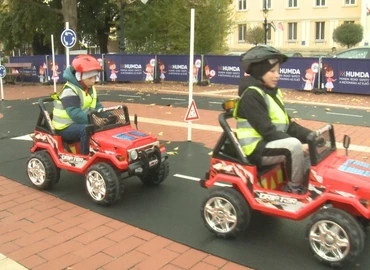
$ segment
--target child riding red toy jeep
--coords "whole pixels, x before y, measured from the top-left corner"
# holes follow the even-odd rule
[[[296,220],[301,220],[312,215],[306,230],[306,237],[313,253],[320,261],[331,266],[341,266],[352,260],[361,253],[364,247],[365,237],[364,228],[369,225],[370,215],[370,164],[354,160],[337,152],[333,125],[327,125],[311,133],[308,138],[311,168],[306,172],[306,185],[308,189],[305,194],[296,194],[284,192],[282,188],[287,182],[284,163],[271,166],[259,168],[249,162],[228,122],[233,116],[233,106],[220,113],[219,122],[224,131],[214,149],[210,169],[206,175],[205,180],[201,180],[201,186],[211,190],[202,205],[201,213],[206,227],[217,236],[226,238],[233,237],[247,229],[251,216],[252,210],[259,211],[265,214]],[[345,136],[343,142],[344,148],[349,149],[350,137]]]
[[[49,189],[59,182],[61,168],[85,176],[86,186],[88,193],[95,202],[102,205],[111,205],[121,197],[124,188],[123,179],[135,175],[139,177],[143,184],[151,186],[159,185],[169,175],[169,167],[168,156],[164,145],[159,142],[157,138],[132,128],[127,107],[123,105],[97,110],[89,113],[89,124],[85,130],[90,136],[90,155],[81,155],[79,151],[80,147],[79,141],[69,142],[63,141],[61,136],[56,134],[51,119],[51,115],[46,108],[47,104],[52,104],[53,98],[44,98],[39,100],[40,113],[34,133],[34,143],[31,149],[32,154],[27,163],[27,174],[33,185],[39,189]],[[135,114],[135,124],[137,124],[137,119]]]

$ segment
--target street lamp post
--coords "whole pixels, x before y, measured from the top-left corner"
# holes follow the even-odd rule
[[[263,14],[264,18],[264,24],[263,22],[264,30],[264,43],[266,46],[267,42],[267,34],[268,28],[267,19],[268,15],[267,0],[264,0]]]

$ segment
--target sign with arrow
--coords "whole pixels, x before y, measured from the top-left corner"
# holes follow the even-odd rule
[[[6,70],[5,66],[1,65],[0,66],[0,78],[4,78],[6,75]]]
[[[76,35],[74,31],[70,29],[66,29],[62,32],[61,37],[61,41],[64,47],[68,48],[72,48],[76,43],[77,37],[76,39]]]

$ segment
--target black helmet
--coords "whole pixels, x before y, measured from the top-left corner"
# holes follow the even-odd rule
[[[245,53],[241,55],[241,65],[243,69],[246,73],[250,73],[250,68],[252,64],[258,63],[268,59],[276,58],[279,59],[280,64],[281,63],[285,62],[289,59],[288,58],[285,54],[282,53],[278,50],[271,46],[265,45],[259,45],[252,48]]]

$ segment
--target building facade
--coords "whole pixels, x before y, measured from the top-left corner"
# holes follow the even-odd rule
[[[370,46],[370,0],[234,0],[232,6],[234,13],[234,26],[228,39],[229,52],[238,52],[248,50],[252,45],[247,43],[245,38],[247,34],[248,29],[258,26],[264,27],[265,17],[267,24],[267,44],[274,46],[285,52],[300,52],[303,56],[323,55],[330,54],[334,48],[338,51],[346,49],[333,41],[332,36],[334,29],[343,23],[351,23],[362,24],[364,31],[364,39],[357,45],[362,46]]]

